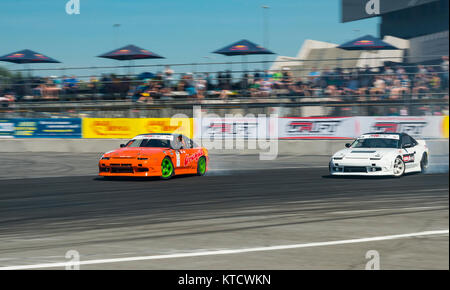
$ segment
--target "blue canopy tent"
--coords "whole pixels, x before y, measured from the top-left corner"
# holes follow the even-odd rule
[[[13,63],[20,64],[41,63],[60,63],[60,62],[56,60],[37,52],[27,49],[19,51],[9,54],[5,55],[1,57],[0,56],[0,61],[10,62]]]
[[[350,51],[365,51],[372,52],[382,50],[398,50],[400,49],[388,43],[387,43],[382,40],[371,35],[363,36],[338,46],[338,48]]]
[[[360,37],[354,40],[345,43],[339,46],[338,47],[338,48],[346,50],[366,50],[370,51],[379,50],[398,50],[399,48],[387,43],[380,39],[372,36],[370,35],[365,35],[367,36]]]
[[[61,63],[54,59],[40,53],[27,49],[19,51],[15,52],[0,57],[0,61],[8,62],[18,64],[24,64],[26,70],[28,70],[28,73],[31,77],[31,71],[28,64],[39,63]],[[26,79],[25,87],[27,91],[29,85]]]
[[[244,39],[227,46],[221,49],[215,51],[212,53],[228,56],[234,56],[241,55],[243,59],[243,66],[245,63],[245,59],[247,55],[263,55],[276,54],[269,50],[250,41]]]
[[[132,64],[133,60],[148,59],[163,59],[164,57],[152,52],[134,45],[130,45],[123,47],[98,56],[98,57],[112,59],[122,61],[129,61],[129,69],[131,69]]]
[[[121,61],[125,60],[148,59],[160,59],[165,58],[147,50],[141,48],[134,45],[130,45],[123,47],[104,54],[98,56],[98,57],[105,58],[113,59]]]

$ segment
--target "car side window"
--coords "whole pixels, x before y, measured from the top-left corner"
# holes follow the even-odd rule
[[[190,149],[193,148],[193,144],[192,140],[184,136],[183,137],[184,142],[186,145],[186,149]]]
[[[414,141],[410,136],[405,135],[403,136],[402,137],[402,146],[404,146],[408,144],[413,147],[414,146],[416,145]]]

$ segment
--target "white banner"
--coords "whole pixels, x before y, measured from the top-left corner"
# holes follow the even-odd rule
[[[255,139],[268,137],[269,133],[268,118],[247,118],[204,118],[195,120],[195,134],[196,138],[209,139]]]
[[[436,116],[430,116],[416,117],[413,116],[409,117],[328,117],[306,118],[278,118],[278,139],[352,139],[366,133],[406,133],[417,138],[448,138],[448,117]],[[209,118],[195,119],[195,137],[203,139],[264,139],[269,136],[270,131],[275,134],[274,128],[270,128],[269,123],[270,118],[247,118]]]
[[[356,134],[355,129],[355,118],[279,118],[279,138],[282,139],[344,139],[351,138]]]
[[[416,117],[410,116],[412,117],[355,117],[356,121],[356,129],[359,135],[366,133],[406,133],[413,137],[420,138],[442,138],[442,131],[443,117],[439,116],[430,116]]]

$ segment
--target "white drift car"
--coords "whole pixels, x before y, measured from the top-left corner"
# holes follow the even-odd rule
[[[410,136],[404,133],[371,133],[362,135],[351,144],[346,144],[347,149],[342,150],[334,154],[331,159],[329,165],[330,175],[380,176],[391,176],[400,177],[406,173],[417,172],[424,172],[428,165],[429,151],[424,140],[416,140]]]

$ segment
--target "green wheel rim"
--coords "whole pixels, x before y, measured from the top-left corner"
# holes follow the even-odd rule
[[[201,158],[198,163],[199,172],[200,174],[204,174],[206,170],[206,162],[205,158]]]
[[[171,176],[173,172],[173,166],[169,159],[164,159],[161,166],[162,170],[162,177],[166,178]]]

